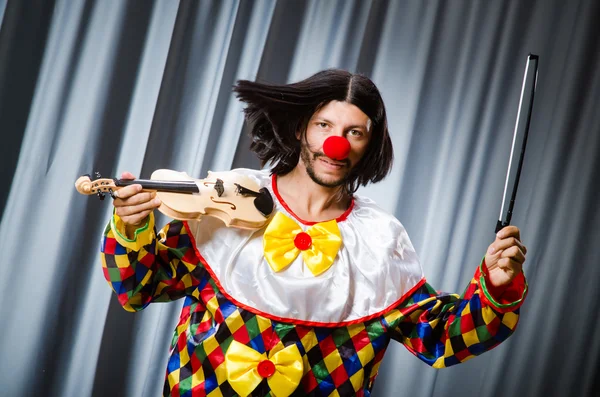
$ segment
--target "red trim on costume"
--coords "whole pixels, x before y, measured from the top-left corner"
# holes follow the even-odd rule
[[[184,226],[188,234],[190,241],[199,260],[208,272],[222,294],[229,300],[237,306],[252,313],[278,322],[289,323],[313,327],[321,327],[332,328],[348,326],[365,322],[381,316],[396,307],[415,292],[420,287],[425,284],[426,280],[424,277],[414,286],[396,301],[384,309],[375,313],[349,321],[335,322],[320,322],[281,317],[267,313],[242,303],[234,298],[224,289],[216,275],[210,266],[198,250],[193,234],[192,234],[187,221],[183,221]]]
[[[320,222],[307,221],[302,219],[294,213],[281,196],[278,190],[276,180],[277,177],[276,174],[272,174],[272,188],[275,195],[277,199],[284,208],[297,220],[303,224],[309,226],[313,225]],[[354,199],[352,196],[350,204],[348,208],[345,212],[335,219],[338,223],[344,221],[348,217],[352,210],[354,206]]]

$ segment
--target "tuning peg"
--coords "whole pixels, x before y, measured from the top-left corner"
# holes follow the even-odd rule
[[[105,196],[106,195],[102,192],[100,191],[99,190],[97,194],[100,200],[104,200]]]
[[[94,172],[95,179],[99,179],[101,178],[101,174],[100,173],[96,171],[97,172]]]

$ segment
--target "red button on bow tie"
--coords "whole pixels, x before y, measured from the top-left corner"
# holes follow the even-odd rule
[[[257,369],[258,372],[261,377],[266,378],[270,377],[274,374],[276,369],[274,363],[269,360],[263,360],[258,364]]]
[[[311,247],[312,243],[312,239],[310,235],[305,232],[301,232],[296,235],[296,236],[294,240],[294,244],[298,249],[303,251],[308,249]]]

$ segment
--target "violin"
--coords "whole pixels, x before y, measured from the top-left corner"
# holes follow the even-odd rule
[[[222,220],[226,226],[253,230],[258,229],[265,225],[274,207],[273,199],[267,188],[259,188],[258,184],[248,176],[239,174],[233,171],[219,172],[208,172],[207,179],[194,179],[185,173],[164,169],[160,169],[153,172],[150,179],[129,180],[110,178],[102,178],[97,172],[93,181],[89,175],[80,176],[74,184],[78,192],[85,195],[97,195],[102,201],[107,194],[115,198],[114,192],[123,187],[135,184],[140,184],[143,191],[155,191],[157,196],[162,202],[158,210],[171,218],[181,220],[199,220],[204,216],[211,216]]]

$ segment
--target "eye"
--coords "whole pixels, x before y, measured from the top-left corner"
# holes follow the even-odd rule
[[[363,135],[362,131],[354,129],[352,130],[350,130],[348,134],[355,137],[359,137]]]
[[[328,126],[328,124],[324,122],[318,122],[317,125],[322,128],[327,128]]]

